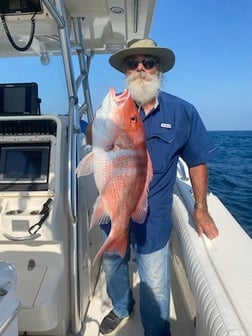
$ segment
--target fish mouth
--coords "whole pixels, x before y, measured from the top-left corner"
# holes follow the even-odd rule
[[[121,94],[117,95],[116,96],[115,90],[114,88],[110,88],[110,92],[113,102],[118,106],[124,105],[122,104],[129,98],[130,94],[128,89],[125,89]]]

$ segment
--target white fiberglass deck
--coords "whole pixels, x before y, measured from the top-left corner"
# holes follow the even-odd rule
[[[99,325],[104,317],[112,308],[110,300],[107,296],[106,291],[105,276],[103,270],[101,272],[94,296],[90,304],[87,314],[85,323],[84,336],[99,336]],[[114,335],[119,336],[143,336],[144,334],[140,319],[139,312],[139,303],[138,296],[139,280],[138,275],[136,271],[134,261],[130,265],[130,269],[132,277],[133,288],[134,298],[136,299],[136,303],[134,309],[134,313],[132,316]],[[173,295],[171,295],[170,315],[171,319],[171,328],[173,336],[179,336],[184,335],[191,336],[190,332],[188,328],[188,322],[190,325],[190,321],[186,321],[185,315],[183,313],[183,308],[181,307],[179,314],[179,321],[174,307],[173,300]]]

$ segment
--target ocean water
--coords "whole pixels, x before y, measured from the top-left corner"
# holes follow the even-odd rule
[[[252,131],[210,131],[209,133],[211,138],[218,150],[218,152],[215,159],[208,163],[209,185],[209,190],[215,194],[224,204],[238,222],[249,235],[252,239]]]

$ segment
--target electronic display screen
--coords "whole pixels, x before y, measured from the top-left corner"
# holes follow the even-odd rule
[[[35,13],[42,12],[41,0],[1,0],[0,3],[0,13],[2,14],[11,15],[9,14],[24,13],[22,14]]]
[[[16,83],[14,84],[0,84],[0,115],[31,115],[38,114],[39,110],[38,90],[37,83]]]
[[[0,149],[0,184],[25,185],[48,184],[49,169],[50,149],[50,143],[43,144],[23,144],[17,145],[5,144],[1,144]]]

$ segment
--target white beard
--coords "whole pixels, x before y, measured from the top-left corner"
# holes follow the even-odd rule
[[[143,105],[149,102],[155,97],[157,97],[161,85],[162,73],[150,74],[149,74],[143,71],[139,72],[135,72],[126,77],[126,85],[134,101],[140,105]]]

